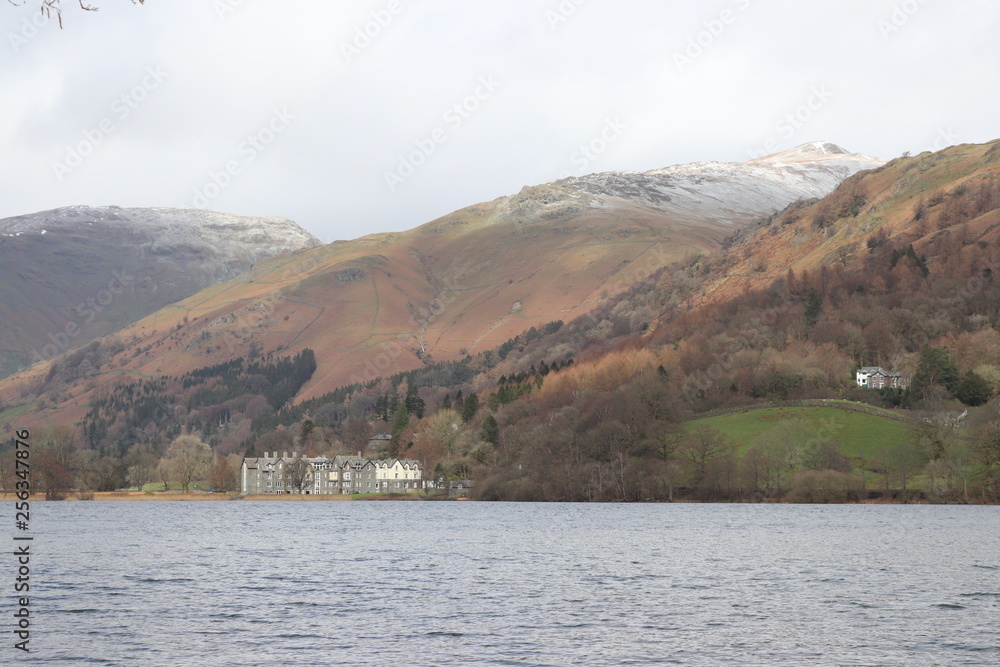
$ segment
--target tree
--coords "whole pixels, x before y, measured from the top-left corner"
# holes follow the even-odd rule
[[[401,401],[398,406],[393,421],[391,437],[389,449],[389,455],[392,457],[397,457],[401,450],[400,446],[403,432],[408,427],[410,419],[410,415],[407,409],[406,401]]]
[[[171,468],[170,463],[164,458],[158,462],[155,472],[155,477],[158,482],[163,484],[163,491],[165,492],[169,491],[169,487],[171,476]]]
[[[302,423],[300,429],[300,441],[303,446],[307,443],[315,427],[315,425],[313,421],[309,419],[305,419]]]
[[[916,372],[913,378],[908,395],[910,404],[913,399],[922,400],[926,391],[934,385],[940,385],[954,395],[959,379],[957,368],[944,348],[936,347],[926,347],[921,352]]]
[[[60,28],[62,28],[62,5],[61,0],[33,0],[38,2],[42,15],[50,19],[53,13],[56,15]],[[99,7],[84,4],[84,0],[78,0],[80,8],[85,11],[98,11]],[[26,0],[8,0],[12,5],[19,6],[25,4]],[[144,4],[145,0],[132,0],[132,4]]]
[[[356,417],[348,420],[342,427],[342,436],[346,444],[356,449],[366,445],[368,440],[371,435],[371,425],[363,418]]]
[[[823,304],[823,300],[822,296],[815,288],[811,288],[808,293],[806,301],[806,305],[804,317],[807,326],[811,327],[815,325],[822,310]]]
[[[911,425],[910,430],[914,442],[922,447],[927,458],[932,461],[944,458],[957,439],[958,422],[943,408],[935,411],[929,411],[918,415],[918,419]]]
[[[56,453],[52,448],[43,447],[36,450],[32,459],[32,477],[37,488],[45,494],[46,500],[63,500],[73,484],[74,478],[73,474],[60,462]]]
[[[455,455],[460,438],[460,431],[458,425],[460,418],[459,414],[454,410],[439,410],[429,417],[423,422],[423,433],[418,446],[421,452],[425,452],[429,460],[422,462],[426,468],[429,462],[435,459]]]
[[[195,436],[189,435],[183,435],[175,439],[168,448],[165,454],[165,459],[168,463],[171,478],[179,484],[184,492],[188,492],[191,482],[206,478],[211,460],[211,452],[207,444]]]
[[[465,398],[461,414],[462,423],[467,423],[472,420],[479,408],[479,403],[477,394],[474,391]]]
[[[988,381],[972,371],[968,371],[956,385],[954,393],[956,398],[965,404],[973,407],[985,404],[993,396],[993,388]]]
[[[841,262],[843,266],[847,267],[847,260],[857,251],[858,245],[857,243],[851,243],[838,247],[835,252],[837,259]]]
[[[1000,489],[997,484],[1000,480],[995,479],[997,470],[1000,466],[1000,420],[993,420],[980,425],[976,430],[974,437],[973,452],[976,462],[980,465],[983,472],[984,490],[993,489],[994,501],[1000,494]]]
[[[124,471],[122,461],[111,457],[102,457],[92,461],[80,474],[78,480],[78,487],[83,490],[103,492],[114,491],[121,487],[124,482]]]
[[[497,446],[499,439],[499,427],[498,423],[493,415],[489,414],[484,420],[480,436],[485,441]]]
[[[210,475],[209,482],[212,488],[217,492],[234,492],[239,490],[240,486],[239,476],[233,463],[226,457],[219,457],[215,462]]]
[[[301,457],[285,463],[283,469],[285,485],[290,489],[294,489],[297,493],[302,494],[308,484],[311,480],[311,465]]]
[[[415,384],[411,384],[408,389],[405,399],[405,406],[408,412],[419,419],[423,418],[425,410],[425,402],[419,395]]]
[[[695,480],[699,484],[706,476],[708,464],[713,460],[728,450],[729,446],[723,433],[715,429],[707,428],[699,428],[690,435],[684,443],[681,451],[683,456],[694,466]]]
[[[158,460],[151,444],[147,443],[137,443],[130,448],[123,459],[126,480],[130,486],[135,486],[140,492],[146,483],[152,481]]]

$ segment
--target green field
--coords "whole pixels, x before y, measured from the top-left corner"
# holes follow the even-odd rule
[[[760,436],[767,433],[785,420],[804,420],[807,426],[802,439],[835,440],[842,444],[842,454],[850,458],[859,457],[868,460],[872,459],[876,449],[883,445],[893,447],[907,440],[910,436],[907,424],[899,421],[835,407],[781,407],[754,410],[733,414],[690,421],[683,425],[686,430],[691,431],[703,427],[713,428],[723,433],[731,443],[743,447],[751,445]]]

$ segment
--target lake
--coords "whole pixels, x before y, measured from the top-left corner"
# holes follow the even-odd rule
[[[9,631],[1,664],[132,665],[1000,665],[1000,508],[987,506],[618,504],[521,504],[458,502],[240,502],[73,502],[32,504],[31,654],[16,651]],[[10,555],[6,569],[11,588],[16,568]]]

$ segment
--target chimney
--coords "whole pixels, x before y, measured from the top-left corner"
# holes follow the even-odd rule
[[[288,454],[286,450],[284,453],[283,451],[283,457],[281,458],[288,458]]]
[[[359,460],[362,456],[362,453],[359,449],[358,454],[358,455]]]

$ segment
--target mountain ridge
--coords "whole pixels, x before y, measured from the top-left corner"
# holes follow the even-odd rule
[[[233,278],[268,256],[320,245],[320,241],[293,222],[283,218],[249,217],[189,209],[100,207],[78,205],[7,218],[0,221],[0,368],[6,371],[77,348],[205,287]]]
[[[469,206],[404,232],[374,234],[261,261],[248,272],[172,304],[119,331],[93,359],[108,372],[152,375],[181,373],[230,359],[252,348],[293,354],[307,347],[316,350],[319,367],[297,400],[320,395],[340,385],[418,368],[435,360],[456,359],[495,347],[532,326],[582,316],[613,295],[685,256],[713,252],[737,229],[820,190],[833,189],[842,176],[882,164],[869,158],[817,153],[816,165],[802,162],[787,167],[775,161],[726,168],[698,166],[622,190],[621,174],[615,187],[599,193],[584,192],[568,185],[600,181],[570,179],[524,188],[520,193]],[[69,386],[77,414],[105,379],[61,362],[37,367],[0,386],[0,393],[9,399],[19,392],[14,386]],[[743,193],[738,205],[726,206],[724,200]],[[637,332],[649,323],[637,320],[627,325]],[[653,201],[672,196],[683,203]],[[757,196],[744,196],[756,188],[764,191]],[[767,179],[778,173],[776,185]]]

